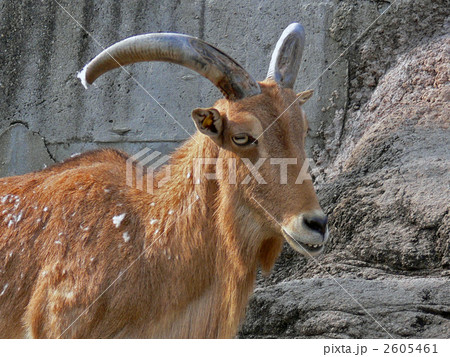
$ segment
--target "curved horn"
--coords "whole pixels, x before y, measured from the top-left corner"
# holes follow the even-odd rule
[[[171,33],[159,33],[134,36],[116,43],[103,51],[87,64],[78,75],[85,87],[93,82],[100,76],[110,70],[133,63],[148,61],[162,61],[178,64],[194,70],[211,81],[215,86],[219,88],[225,97],[230,100],[237,100],[261,93],[259,85],[243,68],[230,57],[221,51],[201,40],[190,36]]]
[[[292,23],[284,30],[274,49],[268,71],[267,78],[271,78],[284,88],[293,88],[297,76],[301,61],[305,42],[305,32],[303,26],[298,23]]]

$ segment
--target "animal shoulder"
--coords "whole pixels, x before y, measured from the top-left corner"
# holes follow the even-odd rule
[[[126,160],[130,157],[125,152],[113,149],[99,149],[91,151],[85,153],[74,156],[60,163],[43,170],[40,172],[45,173],[50,172],[59,173],[66,170],[80,168],[99,167],[103,166],[116,165],[120,167],[126,163]]]
[[[66,188],[72,183],[76,182],[79,183],[83,181],[100,182],[105,185],[110,184],[125,184],[126,166],[126,162],[129,157],[126,153],[113,149],[100,149],[78,155],[39,171],[19,176],[8,177],[0,179],[0,192],[13,190],[21,191],[21,187],[28,190],[38,186]]]

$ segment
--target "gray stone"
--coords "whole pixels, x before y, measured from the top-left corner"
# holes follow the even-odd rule
[[[14,124],[2,133],[0,133],[0,177],[5,176],[11,176],[24,174],[33,171],[40,170],[54,163],[46,148],[44,140],[37,133],[33,133],[21,124]]]
[[[241,328],[240,337],[265,338],[271,337],[298,338],[402,338],[408,337],[421,338],[441,338],[450,336],[450,306],[448,298],[450,294],[450,286],[447,279],[425,278],[409,278],[401,279],[393,277],[388,279],[372,281],[358,278],[318,278],[295,280],[256,290],[248,308],[246,321]]]
[[[330,219],[330,240],[328,248],[320,258],[308,260],[285,248],[271,276],[258,278],[258,288],[250,305],[249,313],[241,331],[241,337],[330,337],[373,338],[387,337],[385,330],[372,320],[371,315],[394,337],[447,338],[450,333],[450,300],[448,290],[450,279],[450,220],[448,199],[450,176],[450,124],[448,116],[450,85],[448,78],[450,58],[448,52],[450,37],[439,33],[392,59],[395,64],[387,73],[378,79],[378,84],[368,100],[359,109],[349,109],[335,152],[322,162],[327,162],[316,171],[322,177],[317,182],[319,198]],[[370,314],[364,312],[356,301],[365,307]],[[332,284],[336,276],[341,286]],[[326,141],[326,147],[337,143]],[[438,300],[433,300],[432,296],[439,296]]]

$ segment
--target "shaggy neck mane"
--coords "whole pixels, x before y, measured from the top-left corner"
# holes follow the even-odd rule
[[[146,232],[145,244],[147,259],[162,259],[159,252],[164,251],[163,258],[171,260],[172,264],[160,264],[171,268],[171,275],[176,274],[180,277],[179,286],[172,288],[191,292],[188,305],[169,308],[173,316],[172,323],[167,328],[173,331],[188,327],[196,331],[207,328],[210,337],[228,337],[233,335],[243,315],[249,296],[253,289],[258,264],[265,270],[270,270],[281,249],[281,244],[278,240],[264,239],[261,219],[250,209],[250,205],[243,197],[240,185],[228,184],[227,159],[235,157],[232,153],[219,148],[207,137],[197,134],[173,154],[170,162],[171,178],[158,189],[156,184],[166,176],[166,168],[162,168],[155,178],[154,194],[147,196],[147,202],[143,208],[146,212],[146,219],[153,223],[150,231]],[[206,180],[204,173],[215,173],[215,165],[200,165],[201,173],[201,183],[195,183],[193,161],[197,158],[224,158],[224,176],[219,180]],[[236,159],[238,176],[241,169]],[[205,314],[209,314],[206,320],[211,322],[205,325]],[[209,271],[205,266],[214,267]],[[204,326],[199,325],[202,320]]]

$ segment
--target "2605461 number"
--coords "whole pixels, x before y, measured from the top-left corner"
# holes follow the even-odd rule
[[[436,344],[416,344],[411,343],[407,344],[384,344],[385,349],[384,350],[385,355],[390,353],[395,354],[399,353],[404,354],[420,353],[427,354],[437,354],[437,348]]]

